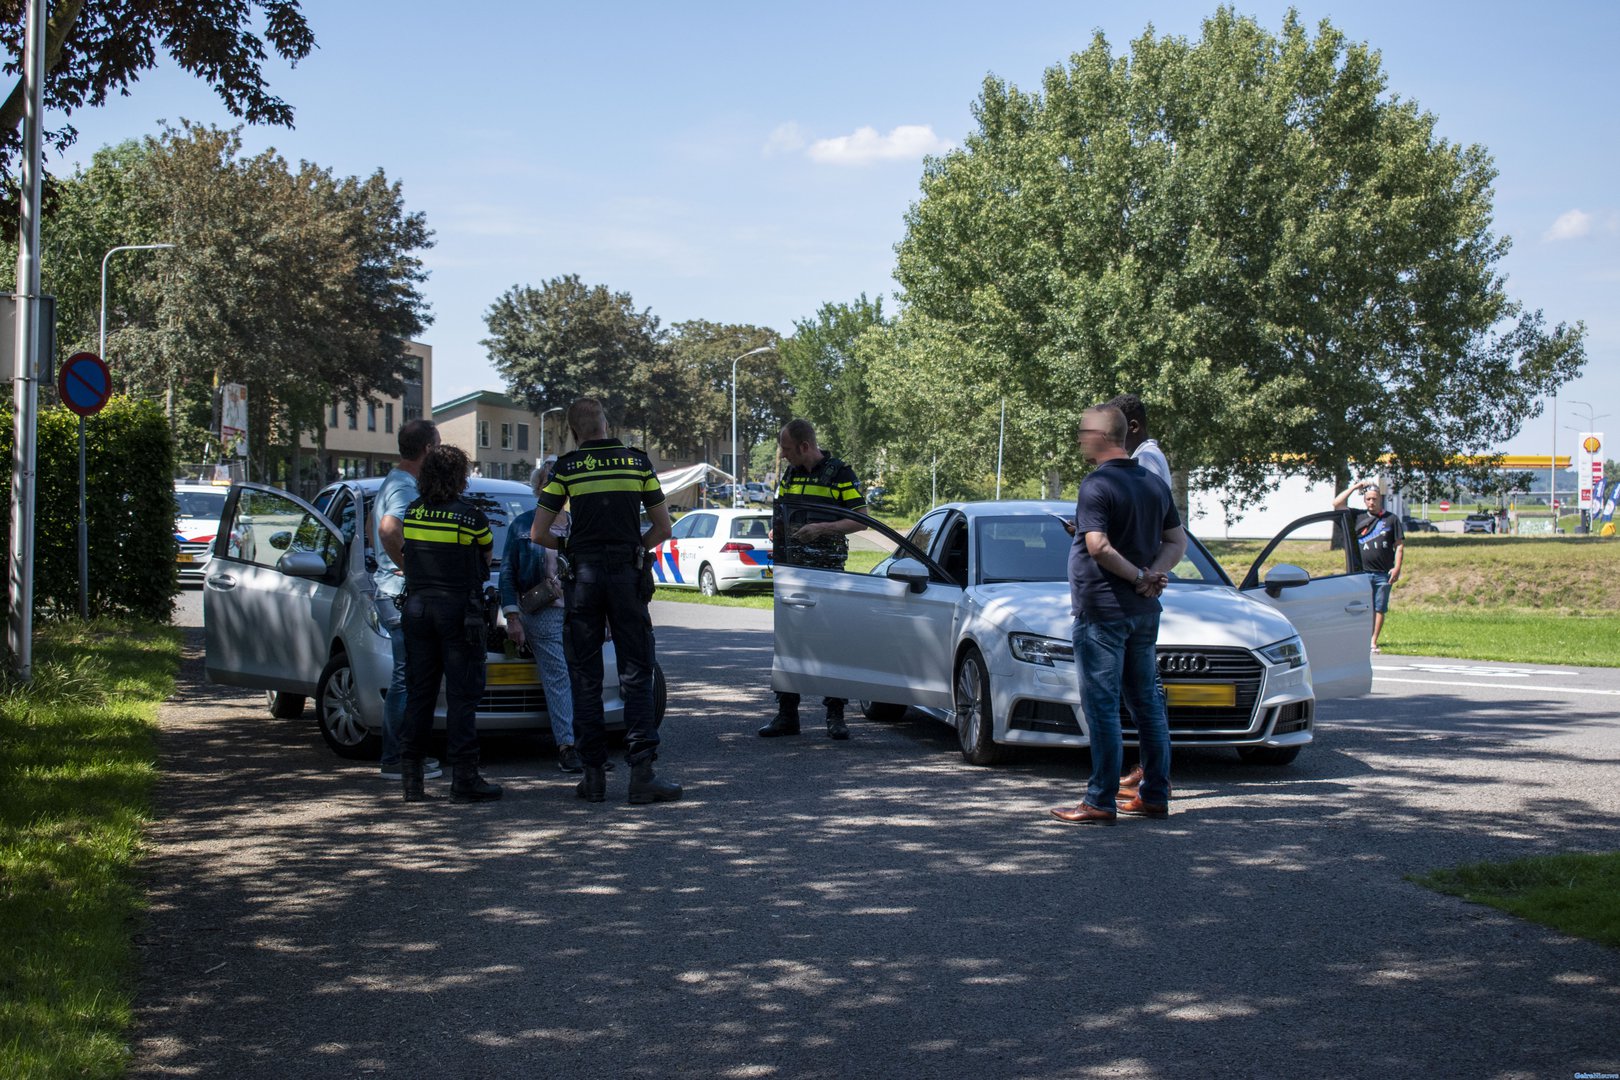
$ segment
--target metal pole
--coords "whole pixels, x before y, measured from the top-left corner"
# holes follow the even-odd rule
[[[540,463],[544,463],[545,457],[545,417],[554,412],[563,411],[563,407],[555,407],[545,410],[541,413],[539,418],[540,434],[540,441],[539,445],[540,453]]]
[[[1552,515],[1552,527],[1555,535],[1558,527],[1558,514],[1555,505],[1556,501],[1556,468],[1557,414],[1557,396],[1555,392],[1552,396],[1552,416],[1553,424],[1552,453],[1549,466],[1549,510]]]
[[[1003,456],[1005,429],[1005,398],[1003,398],[1001,404],[1000,433],[998,439],[998,450],[996,480],[995,498],[999,501],[1001,494]]]
[[[743,503],[740,478],[743,471],[738,467],[737,450],[737,366],[740,360],[753,355],[774,351],[774,346],[763,346],[744,353],[733,359],[731,366],[731,451],[732,477],[732,507],[741,507]]]
[[[16,368],[13,384],[15,419],[10,535],[8,646],[14,675],[25,682],[31,679],[35,528],[35,475],[37,459],[39,333],[41,156],[47,0],[27,0],[22,74],[25,102],[20,181],[20,204],[16,290],[19,300],[16,322]]]

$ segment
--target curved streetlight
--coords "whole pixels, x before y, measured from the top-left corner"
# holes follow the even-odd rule
[[[545,457],[545,417],[551,413],[563,411],[564,407],[559,406],[544,410],[539,416],[540,437],[539,450],[540,448],[539,463],[543,464]]]
[[[101,263],[100,296],[98,355],[105,363],[107,268],[108,261],[114,253],[125,251],[171,249],[177,246],[172,243],[157,243],[151,244],[117,246],[106,252]]]
[[[734,358],[731,364],[731,463],[733,467],[733,481],[732,485],[733,507],[742,507],[743,500],[737,454],[737,364],[743,359],[751,356],[775,351],[775,346],[761,346]]]

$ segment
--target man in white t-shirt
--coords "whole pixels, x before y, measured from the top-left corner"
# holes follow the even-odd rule
[[[1137,395],[1128,393],[1119,395],[1109,401],[1107,405],[1120,409],[1127,419],[1126,450],[1133,459],[1173,490],[1169,465],[1165,456],[1157,441],[1149,437],[1145,406]]]

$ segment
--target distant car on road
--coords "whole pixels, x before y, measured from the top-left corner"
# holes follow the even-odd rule
[[[1463,533],[1481,533],[1494,534],[1497,530],[1497,520],[1495,515],[1487,513],[1471,513],[1463,520]]]
[[[1403,526],[1408,533],[1421,532],[1440,532],[1438,526],[1427,518],[1421,518],[1405,515],[1402,519]]]
[[[771,515],[758,509],[726,509],[695,510],[681,517],[673,526],[671,537],[653,551],[655,581],[661,586],[697,589],[705,595],[749,589],[770,589],[773,584],[773,546],[769,536]]]
[[[201,582],[211,557],[211,549],[219,528],[219,522],[224,510],[228,488],[177,483],[175,489],[177,512],[174,534],[178,547],[176,556],[180,581]]]
[[[746,482],[743,486],[746,500],[751,503],[768,504],[772,498],[771,489],[765,484],[761,482]]]

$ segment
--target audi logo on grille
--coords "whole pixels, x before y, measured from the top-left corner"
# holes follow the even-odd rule
[[[1171,653],[1158,655],[1157,664],[1160,674],[1171,675],[1203,674],[1211,670],[1208,658],[1202,654]]]

